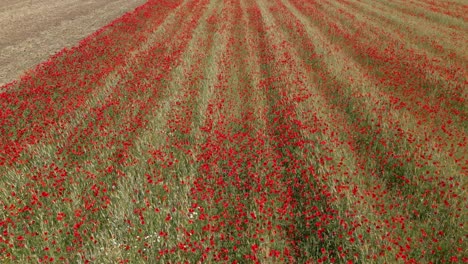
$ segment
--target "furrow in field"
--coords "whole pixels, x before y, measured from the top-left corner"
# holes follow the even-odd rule
[[[40,157],[50,156],[54,154],[50,148],[54,148],[50,144],[54,143],[57,148],[67,147],[65,141],[71,140],[77,132],[76,129],[85,122],[91,112],[101,108],[108,102],[120,94],[121,88],[125,83],[134,78],[135,67],[139,65],[148,55],[148,51],[155,46],[159,46],[172,38],[173,35],[177,37],[178,31],[180,34],[180,28],[173,25],[184,24],[190,19],[190,16],[181,16],[182,12],[186,12],[186,8],[194,8],[191,6],[181,8],[179,8],[169,15],[167,19],[153,32],[149,32],[143,37],[147,40],[126,59],[126,63],[120,68],[115,70],[106,77],[105,86],[96,88],[90,96],[88,100],[83,103],[83,107],[74,111],[74,112],[58,121],[58,125],[54,126],[41,144],[36,144],[31,150],[31,145],[28,145],[29,149],[28,153],[33,153]],[[160,76],[163,73],[153,73]],[[181,17],[182,21],[175,20]],[[38,151],[43,151],[43,153],[38,153]],[[39,154],[46,154],[45,156]]]
[[[190,10],[194,17],[191,23],[184,23],[170,39],[160,38],[154,43],[154,47],[147,51],[145,56],[141,55],[140,60],[124,72],[125,76],[135,76],[126,80],[122,80],[119,84],[117,92],[105,100],[102,105],[92,108],[88,116],[74,129],[72,134],[68,135],[62,145],[57,145],[57,160],[62,155],[66,158],[79,156],[83,161],[97,157],[97,161],[114,162],[121,165],[125,158],[125,150],[139,132],[146,127],[147,119],[152,117],[151,107],[155,107],[167,98],[166,90],[168,86],[164,83],[171,81],[169,74],[173,68],[180,63],[180,57],[191,37],[191,33],[198,20],[205,3],[197,1],[193,1],[186,6],[185,13]],[[142,65],[146,67],[147,72],[141,72]],[[102,147],[111,147],[106,151],[102,151]],[[76,151],[77,147],[85,147],[80,151]]]
[[[164,209],[173,220],[164,229],[172,239],[161,250],[160,261],[176,261],[180,255],[187,256],[204,261],[224,260],[228,255],[242,260],[246,250],[250,250],[250,243],[239,244],[241,237],[235,237],[233,232],[240,235],[246,233],[241,231],[243,221],[249,220],[244,214],[246,208],[239,208],[242,212],[236,213],[235,209],[244,202],[229,203],[228,197],[239,199],[245,187],[237,184],[250,182],[246,175],[228,177],[225,173],[242,169],[236,168],[238,162],[254,162],[254,157],[250,161],[244,156],[250,154],[245,150],[249,143],[242,140],[243,123],[239,118],[246,117],[251,122],[257,122],[249,117],[250,109],[245,113],[238,101],[242,100],[246,102],[245,106],[256,105],[247,97],[242,97],[241,92],[242,86],[236,81],[245,82],[240,78],[245,76],[240,71],[241,65],[238,60],[231,61],[239,50],[238,43],[243,34],[239,23],[243,16],[237,1],[225,2],[220,13],[210,16],[209,23],[217,26],[209,28],[214,32],[213,41],[214,45],[205,60],[207,69],[201,71],[203,80],[199,91],[194,93],[187,89],[188,97],[180,98],[180,103],[175,102],[167,123],[168,130],[175,135],[168,137],[167,145],[154,151],[153,161],[163,166],[165,182],[171,182],[171,174],[177,182],[189,181],[188,186],[191,190],[189,197],[184,197],[184,193],[168,194],[169,203],[173,202],[174,210],[169,212]],[[189,210],[192,231],[179,223],[187,221],[185,204],[189,200],[192,204]],[[236,156],[229,156],[233,165],[223,164],[230,161],[226,155],[240,150]],[[179,244],[174,252],[174,236],[178,237]],[[191,114],[189,109],[185,109],[189,104],[195,111]],[[253,202],[244,198],[246,207]],[[160,175],[156,171],[153,179],[158,179]],[[197,159],[191,163],[193,153]],[[223,140],[224,136],[229,141],[234,140],[230,143]],[[179,201],[177,197],[187,201]],[[170,164],[164,163],[165,158]],[[232,152],[226,152],[230,147]],[[170,184],[171,188],[177,188]],[[225,184],[220,183],[225,180]]]
[[[466,21],[466,13],[468,10],[468,6],[462,0],[454,1],[430,1],[432,0],[426,1],[418,1],[420,0],[414,1],[413,0],[407,2],[405,6],[410,9],[413,7],[419,7],[426,11],[430,11],[455,17],[465,19]]]
[[[416,37],[427,43],[426,46],[431,46],[436,56],[440,56],[442,54],[446,54],[448,60],[456,59],[462,62],[468,60],[468,55],[466,52],[466,48],[459,48],[462,47],[466,47],[466,36],[458,32],[468,29],[466,23],[463,23],[463,28],[449,27],[451,28],[445,28],[438,24],[431,23],[433,20],[422,21],[418,18],[410,16],[406,16],[392,9],[387,9],[380,6],[375,2],[370,3],[364,2],[355,2],[348,2],[366,13],[370,13],[380,22],[386,21],[388,24],[392,25],[398,29],[402,30],[403,36],[408,33],[408,37],[399,37],[404,39],[410,41]],[[381,30],[385,30],[388,31],[392,27],[381,27]]]
[[[421,24],[427,23],[432,24],[438,24],[447,28],[448,29],[466,29],[466,23],[467,19],[466,14],[462,12],[468,10],[467,4],[461,5],[454,3],[449,4],[459,13],[453,16],[454,12],[447,11],[446,13],[442,12],[437,12],[441,9],[433,6],[421,6],[408,4],[408,2],[399,0],[389,1],[375,1],[380,5],[388,8],[388,10],[393,10],[399,13],[414,17],[418,17]]]
[[[113,117],[110,120],[114,119],[123,123],[131,123],[131,119],[135,117],[144,119],[149,115],[144,108],[154,103],[165,100],[165,94],[167,87],[166,83],[170,83],[171,79],[167,78],[173,67],[177,66],[180,61],[180,57],[186,47],[189,36],[193,29],[199,19],[199,12],[204,6],[203,1],[187,1],[185,5],[178,9],[173,15],[168,18],[158,31],[148,36],[147,41],[139,52],[134,53],[127,68],[120,69],[118,73],[120,77],[119,85],[116,93],[112,95],[112,99],[106,100],[111,102],[114,100],[123,104],[119,107],[123,109],[127,109],[126,114],[119,118]],[[190,16],[182,15],[188,12],[188,10],[193,10]],[[99,105],[94,108],[99,110],[102,106]],[[142,71],[144,66],[149,72]],[[68,140],[74,137],[74,135],[69,135]],[[175,18],[183,18],[182,22]],[[180,24],[185,25],[182,27],[176,27]]]
[[[436,145],[438,136],[445,137],[443,132],[434,137],[428,136],[425,137],[419,133],[421,126],[425,127],[426,124],[419,122],[410,111],[404,108],[400,109],[394,109],[387,93],[380,91],[381,88],[370,79],[366,77],[366,70],[357,63],[349,58],[343,50],[328,40],[324,34],[315,27],[311,26],[308,18],[300,13],[297,9],[291,9],[294,10],[301,22],[306,26],[305,28],[310,36],[314,36],[313,42],[320,51],[329,68],[331,74],[344,85],[351,80],[355,80],[349,86],[350,91],[344,90],[344,91],[350,99],[360,94],[366,94],[366,97],[360,98],[355,98],[360,102],[354,107],[365,107],[370,115],[377,115],[378,109],[393,109],[380,116],[369,117],[370,119],[381,120],[383,124],[391,127],[383,127],[387,130],[391,129],[396,130],[396,135],[402,133],[397,131],[403,129],[403,135],[407,133],[405,137],[412,141],[417,140],[419,144],[426,145],[425,149],[430,151],[432,146]],[[447,162],[446,167],[455,170],[446,174],[456,175],[460,173],[461,167],[454,162],[457,157],[453,158],[448,156],[441,158],[441,162]],[[434,131],[433,127],[429,126],[424,130]],[[454,128],[454,133],[462,133],[464,132]],[[462,143],[465,139],[462,137],[460,142],[452,142],[455,143]],[[449,145],[445,147],[451,149]],[[286,3],[290,8],[292,6]],[[417,149],[423,149],[422,146]]]
[[[428,126],[436,128],[447,122],[451,122],[449,130],[457,133],[464,130],[467,117],[463,103],[466,93],[462,88],[466,81],[463,60],[456,62],[450,59],[448,64],[438,57],[431,56],[419,48],[413,47],[402,41],[404,39],[409,40],[411,36],[397,36],[390,32],[384,33],[381,28],[390,28],[386,26],[377,26],[367,23],[356,22],[355,18],[361,13],[354,11],[351,18],[341,19],[332,15],[327,15],[334,25],[341,27],[342,37],[348,35],[346,42],[338,39],[344,52],[351,56],[372,76],[374,80],[391,99],[396,108],[404,108],[411,113],[418,122],[424,122]],[[378,51],[377,45],[372,43],[377,43],[385,38],[387,44],[392,43],[393,49],[389,45],[384,52]],[[377,52],[376,59],[367,60],[363,58],[371,50]],[[339,13],[335,10],[328,10],[327,14]],[[351,33],[359,29],[359,35]]]
[[[3,139],[4,152],[17,155],[0,160],[0,205],[0,258],[20,262],[55,260],[62,262],[150,262],[167,263],[194,262],[317,263],[445,262],[464,259],[466,211],[466,128],[456,120],[466,121],[465,106],[447,103],[464,92],[456,91],[463,78],[448,80],[450,63],[430,62],[438,52],[417,46],[410,33],[399,32],[397,20],[380,19],[379,12],[405,11],[391,18],[413,21],[409,6],[427,6],[429,1],[420,1],[397,8],[394,4],[346,1],[254,0],[154,0],[94,35],[72,50],[66,50],[0,94],[0,102],[9,107],[0,113],[3,118],[0,135],[12,135],[16,138]],[[426,70],[433,69],[450,95],[424,90],[424,85],[433,85]],[[438,116],[424,116],[422,102],[434,107],[437,99],[450,110],[437,110]],[[457,31],[436,19],[426,17],[415,19],[427,25],[440,25],[440,33]],[[381,81],[389,72],[409,76]],[[438,3],[441,10],[451,10]]]
[[[359,28],[359,35],[368,32],[380,32],[384,33],[393,40],[397,40],[409,50],[417,50],[419,53],[426,54],[430,62],[442,65],[447,68],[452,65],[463,64],[466,55],[464,49],[458,48],[466,44],[466,36],[458,34],[458,30],[454,30],[446,37],[440,38],[440,29],[433,27],[428,31],[428,27],[424,27],[424,31],[409,28],[403,19],[397,20],[393,17],[389,17],[378,10],[367,5],[346,1],[330,1],[324,9],[324,11],[331,15],[330,19],[334,21],[340,21],[342,26],[349,28],[349,32],[357,32]],[[436,38],[438,42],[434,41]]]
[[[150,46],[142,47],[139,49],[135,50],[132,56],[128,57],[124,63],[119,67],[111,72],[105,78],[103,86],[98,85],[90,94],[87,100],[82,96],[78,97],[78,101],[79,107],[73,111],[69,110],[69,114],[62,114],[59,120],[54,122],[49,120],[51,126],[49,131],[45,131],[46,128],[42,128],[42,135],[34,135],[32,142],[28,142],[25,146],[17,146],[22,148],[22,152],[17,153],[18,157],[13,156],[11,161],[15,161],[20,164],[24,162],[25,158],[20,158],[20,155],[24,157],[36,157],[37,163],[35,159],[29,160],[29,166],[38,167],[48,163],[47,160],[52,159],[60,148],[66,148],[69,143],[77,134],[79,135],[80,126],[86,123],[93,111],[99,110],[114,98],[120,94],[122,85],[128,80],[133,78],[131,73],[132,69],[139,63],[137,56],[142,53],[147,53]],[[159,24],[156,22],[154,32],[149,31],[145,33],[153,37],[148,39],[154,45],[159,45],[168,39],[162,37],[167,36],[165,28],[173,29],[175,24],[179,24],[179,21],[173,21],[176,13],[170,15],[166,21],[172,21]],[[153,34],[161,39],[157,42],[154,41],[155,38]],[[12,169],[16,168],[16,165],[12,164]],[[12,128],[19,130],[22,128],[16,127]],[[4,169],[9,168],[5,165]],[[171,32],[173,35],[177,32]],[[64,106],[65,110],[68,107]]]
[[[411,198],[416,193],[422,195],[434,186],[425,179],[423,175],[426,169],[441,175],[438,179],[439,183],[444,182],[448,179],[455,180],[457,187],[438,192],[439,191],[432,192],[432,197],[441,205],[444,199],[447,199],[446,192],[452,193],[456,193],[455,197],[459,197],[463,192],[463,158],[459,159],[448,154],[444,155],[447,152],[440,150],[435,150],[433,147],[438,145],[437,138],[424,138],[419,139],[418,144],[407,143],[403,142],[399,144],[396,140],[402,137],[411,140],[412,137],[417,137],[418,126],[412,123],[411,119],[406,120],[393,111],[384,115],[378,107],[385,99],[380,92],[372,96],[374,84],[369,83],[365,85],[367,81],[360,73],[355,70],[360,68],[353,65],[353,67],[344,67],[343,62],[352,63],[345,55],[341,53],[339,47],[334,47],[332,43],[327,41],[319,31],[310,32],[314,29],[310,26],[306,28],[313,41],[318,52],[327,55],[323,59],[327,68],[331,77],[340,82],[334,85],[338,90],[332,92],[331,97],[342,96],[345,101],[335,101],[335,106],[341,107],[344,111],[351,114],[353,110],[349,111],[349,103],[358,104],[354,106],[365,107],[364,109],[359,111],[357,116],[361,121],[357,121],[358,126],[352,129],[360,129],[352,132],[358,133],[356,139],[361,141],[357,146],[369,144],[374,147],[366,147],[364,152],[360,155],[369,155],[369,153],[374,153],[372,155],[380,165],[385,164],[393,159],[400,162],[389,167],[384,168],[388,176],[393,177],[397,175],[406,176],[407,183],[414,192],[406,195],[416,210],[422,210],[426,211],[429,209],[420,209],[427,207],[427,201],[418,202]],[[360,134],[364,135],[368,133],[362,130],[363,126],[367,126],[376,132],[372,140],[384,139],[387,142],[395,141],[383,152],[375,148],[376,145],[370,141],[363,143]],[[462,220],[454,215],[452,220],[442,219],[437,219],[443,226],[451,226],[446,230],[452,230],[449,232],[456,232],[457,222]],[[359,81],[360,86],[350,87],[347,89],[362,89],[350,93],[343,89],[347,87],[339,87],[346,83],[349,77]],[[289,8],[304,25],[308,25],[305,19],[288,3],[284,3]],[[371,128],[375,125],[366,124],[366,115],[376,115],[371,119],[379,120],[377,127]],[[428,164],[424,155],[432,155],[436,155],[434,164]],[[457,200],[456,204],[440,210],[458,210],[461,200]],[[356,125],[353,120],[357,117],[353,114],[354,118],[350,115],[351,128]],[[426,218],[421,218],[421,223],[428,229]],[[405,211],[399,211],[399,213],[411,218]],[[405,157],[404,151],[408,151],[413,154]],[[393,170],[399,167],[404,168],[404,171]],[[401,194],[401,189],[394,198],[397,198]],[[366,95],[361,99],[362,96],[356,97],[356,95]],[[365,119],[359,118],[359,115],[364,116]],[[369,161],[362,160],[366,165]],[[448,236],[443,239],[451,240]],[[432,212],[437,215],[437,210]],[[376,139],[375,136],[381,134]],[[419,151],[424,151],[419,155]],[[452,152],[457,150],[450,149]],[[322,49],[326,49],[324,53]],[[396,155],[393,153],[401,153]]]
[[[174,102],[170,104],[171,111],[168,115],[164,128],[167,132],[166,141],[162,146],[153,146],[150,150],[153,156],[149,161],[151,165],[150,180],[170,187],[163,204],[155,199],[155,206],[161,207],[161,216],[171,215],[171,222],[160,226],[168,236],[163,239],[168,242],[160,247],[161,256],[157,257],[159,261],[167,262],[179,260],[189,256],[193,259],[206,260],[205,248],[209,248],[208,237],[202,231],[207,227],[193,215],[204,214],[203,210],[210,210],[192,197],[195,181],[205,176],[199,174],[197,156],[200,155],[198,147],[206,138],[203,127],[210,115],[210,103],[220,87],[217,85],[219,76],[224,69],[221,62],[225,60],[225,54],[228,44],[227,34],[233,21],[231,14],[231,2],[218,3],[214,1],[212,4],[215,8],[206,21],[204,32],[207,38],[205,50],[197,50],[195,54],[188,54],[195,60],[193,72],[186,72],[182,84],[182,90]]]
[[[5,107],[3,112],[2,129],[4,148],[2,155],[2,163],[11,164],[18,161],[22,151],[30,146],[38,143],[47,134],[49,129],[56,127],[58,131],[53,130],[49,137],[54,138],[54,134],[59,134],[73,127],[75,122],[79,122],[88,111],[100,103],[99,99],[105,98],[111,94],[120,78],[117,73],[128,64],[123,54],[127,51],[138,50],[139,45],[131,46],[136,41],[143,41],[140,37],[157,29],[171,9],[165,7],[155,8],[148,5],[136,10],[132,15],[125,16],[113,26],[109,26],[107,32],[103,29],[101,34],[97,32],[95,40],[91,37],[83,41],[83,44],[70,51],[66,50],[43,65],[39,65],[31,74],[24,77],[17,85],[22,88],[18,90],[14,89],[1,94],[2,102]],[[146,15],[152,7],[159,16],[155,19],[148,20],[146,25],[140,32],[136,29],[138,21],[137,17]],[[113,55],[113,45],[118,45],[119,41],[124,42],[119,46],[120,50]],[[119,34],[119,30],[127,33],[122,34],[113,39],[109,39],[109,35]],[[144,34],[138,36],[130,35],[130,32]],[[97,50],[95,54],[90,54],[90,50]],[[98,47],[103,44],[108,46],[100,48]],[[75,67],[78,62],[81,67]],[[23,127],[33,128],[27,130]],[[134,40],[129,42],[128,38]],[[85,75],[79,72],[84,71]],[[89,63],[94,61],[94,65]]]
[[[361,233],[356,229],[351,233],[346,229],[354,225],[344,223],[352,223],[351,217],[352,209],[346,205],[351,202],[346,199],[338,199],[337,187],[350,188],[352,181],[346,177],[360,173],[351,151],[338,137],[341,130],[339,113],[335,113],[319,90],[319,77],[309,76],[305,65],[295,51],[294,42],[288,34],[283,34],[280,25],[285,21],[277,21],[278,17],[284,17],[284,12],[275,13],[276,4],[263,4],[262,11],[270,28],[269,32],[272,50],[275,50],[275,72],[283,91],[279,93],[280,104],[289,101],[290,107],[280,115],[291,120],[285,120],[284,126],[290,127],[281,133],[284,128],[279,127],[281,134],[289,134],[289,141],[282,151],[293,151],[291,163],[296,165],[293,170],[286,169],[289,183],[295,192],[292,197],[296,215],[295,224],[297,229],[291,237],[296,249],[294,256],[297,261],[310,261],[313,255],[322,260],[333,258],[340,258],[339,249],[348,252],[347,256],[353,255],[356,251],[357,246],[338,238],[348,233],[349,240]]]
[[[117,106],[105,105],[104,114],[109,115],[98,123],[104,121],[105,128],[96,129],[94,141],[102,137],[100,144],[114,147],[101,152],[98,147],[92,150],[97,153],[100,160],[121,165],[127,165],[128,149],[134,144],[134,140],[144,134],[147,126],[151,121],[154,114],[162,108],[178,90],[170,90],[170,84],[174,81],[172,75],[173,69],[179,66],[185,53],[192,38],[192,34],[197,26],[206,6],[207,1],[190,1],[177,15],[181,17],[189,17],[182,27],[177,27],[178,23],[169,24],[170,30],[165,32],[165,37],[161,36],[154,41],[152,47],[138,55],[132,68],[124,74],[134,77],[128,79],[121,83],[121,93],[116,93],[110,102],[116,102]],[[89,142],[82,138],[84,133],[76,133],[76,138],[80,139],[79,144],[85,146],[93,141]],[[85,153],[85,157],[92,157],[92,153]],[[96,121],[93,114],[89,121]],[[192,17],[182,15],[190,12]],[[104,111],[98,107],[97,111]],[[178,29],[172,32],[174,28]]]
[[[193,106],[193,102],[197,97],[202,79],[202,71],[210,65],[206,55],[213,49],[213,35],[207,28],[209,27],[207,20],[223,6],[218,1],[211,1],[201,17],[188,46],[181,57],[181,63],[171,73],[169,86],[164,95],[164,100],[151,106],[148,114],[149,120],[144,130],[134,139],[132,145],[128,151],[128,160],[134,160],[134,162],[120,166],[114,166],[114,170],[121,171],[125,176],[118,184],[118,190],[112,197],[112,204],[119,205],[110,208],[108,225],[117,232],[110,237],[103,231],[101,240],[113,243],[107,243],[105,252],[112,252],[112,256],[130,256],[136,252],[125,252],[120,249],[135,238],[137,232],[146,238],[146,243],[158,248],[158,240],[161,240],[160,231],[171,235],[162,239],[169,241],[168,247],[175,246],[182,241],[182,232],[174,230],[175,226],[165,223],[163,218],[169,213],[173,212],[171,208],[177,208],[177,216],[173,213],[174,221],[181,226],[189,225],[189,211],[191,207],[190,201],[187,197],[190,188],[188,184],[193,173],[192,157],[181,153],[179,137],[183,137],[188,120],[181,119],[183,112]],[[121,228],[126,220],[135,223],[146,221],[141,227],[139,232],[135,227],[128,232]],[[135,196],[144,196],[146,203],[145,207],[133,202]],[[162,186],[171,186],[171,190],[167,195]],[[162,161],[171,156],[176,160],[168,160],[173,166]],[[155,251],[145,256],[155,258]],[[170,126],[175,123],[184,127]],[[155,213],[155,209],[161,209],[160,213]],[[135,209],[143,214],[135,214]],[[174,172],[180,176],[172,177]],[[184,255],[172,258],[179,259]],[[184,143],[194,143],[188,140]],[[165,201],[160,199],[166,197]],[[107,165],[112,166],[112,162]]]
[[[335,216],[339,219],[342,229],[352,228],[352,231],[348,230],[342,234],[349,239],[348,242],[330,237],[329,241],[335,240],[336,245],[347,252],[346,256],[354,255],[357,259],[365,259],[370,256],[377,256],[379,249],[372,247],[377,239],[377,233],[370,236],[362,225],[373,218],[372,208],[362,198],[365,191],[356,187],[364,184],[373,186],[386,185],[380,179],[372,178],[365,179],[366,173],[359,158],[355,157],[356,153],[352,144],[354,139],[350,132],[353,128],[342,111],[330,97],[330,93],[336,93],[329,87],[333,87],[328,78],[327,65],[322,65],[312,68],[304,62],[304,50],[311,56],[318,58],[313,44],[309,41],[301,42],[296,40],[297,46],[291,45],[291,49],[296,66],[293,74],[297,73],[296,85],[300,87],[306,86],[310,93],[308,98],[297,106],[298,115],[303,124],[310,126],[302,132],[305,137],[317,143],[310,155],[316,159],[315,163],[319,166],[318,174],[320,183],[325,185],[331,196],[330,200],[338,211]],[[285,10],[272,8],[279,25],[290,24],[285,19],[294,17],[293,13],[286,15]],[[286,31],[289,39],[307,38],[302,30],[299,36],[291,34]],[[330,226],[335,237],[338,233],[339,228]],[[295,54],[294,49],[298,49],[299,54]],[[296,23],[295,28],[301,29]]]
[[[197,148],[198,173],[193,184],[192,200],[196,200],[204,217],[195,222],[202,227],[203,232],[195,234],[205,241],[213,239],[211,253],[207,257],[206,261],[228,260],[243,261],[247,260],[258,261],[280,261],[271,258],[284,250],[291,251],[285,240],[285,232],[278,228],[273,230],[275,223],[284,222],[275,215],[275,210],[282,187],[274,184],[275,154],[268,141],[267,120],[256,120],[256,117],[264,117],[265,113],[263,107],[268,104],[262,90],[251,85],[262,81],[262,77],[257,64],[260,60],[256,54],[249,58],[250,62],[245,62],[243,58],[248,53],[257,54],[261,45],[258,34],[263,34],[254,30],[246,32],[241,22],[251,25],[261,19],[251,12],[250,2],[229,1],[229,27],[225,33],[227,46],[218,63],[221,69],[212,97],[209,101],[204,125],[201,129],[203,137]],[[252,248],[257,253],[259,255],[252,254]]]
[[[167,79],[172,67],[178,65],[180,57],[192,35],[193,30],[199,19],[206,3],[194,1],[186,7],[185,12],[193,15],[189,24],[185,22],[171,42],[164,43],[164,38],[158,39],[147,53],[147,59],[143,60],[144,56],[140,57],[139,64],[134,65],[125,72],[125,76],[134,75],[140,78],[129,79],[124,82],[119,83],[119,88],[116,94],[108,97],[102,106],[93,108],[80,126],[73,130],[73,138],[68,138],[63,148],[58,150],[52,160],[40,161],[41,156],[37,161],[45,166],[25,164],[24,169],[31,165],[33,170],[29,172],[25,171],[19,174],[30,175],[32,181],[30,187],[22,186],[14,184],[16,180],[12,179],[11,184],[28,200],[26,191],[30,190],[33,196],[36,191],[34,184],[37,175],[45,173],[49,170],[55,171],[60,170],[65,170],[65,178],[55,181],[54,186],[62,188],[59,195],[53,200],[62,200],[63,195],[74,201],[72,208],[77,209],[85,205],[88,199],[89,186],[96,175],[114,177],[108,163],[125,164],[127,147],[131,145],[132,138],[146,125],[149,112],[147,107],[151,107],[163,96],[166,85],[161,85],[160,79]],[[108,179],[111,186],[105,186],[100,182],[102,188],[109,190],[114,184],[116,180]],[[62,184],[69,179],[70,187],[65,189]],[[145,73],[138,70],[142,65],[147,67]],[[99,215],[93,216],[94,210],[88,210],[92,213],[88,217],[98,217]],[[50,177],[57,177],[51,171]],[[117,177],[123,176],[120,170]],[[108,199],[102,201],[107,203]],[[179,28],[175,25],[171,26]]]
[[[228,91],[228,83],[233,67],[232,55],[234,42],[238,36],[234,36],[234,28],[239,19],[237,15],[239,10],[235,8],[236,1],[225,1],[223,8],[219,14],[213,18],[213,22],[218,24],[217,30],[214,37],[219,46],[215,47],[212,59],[213,67],[204,73],[205,78],[210,81],[210,86],[201,91],[196,110],[200,116],[197,127],[193,132],[196,140],[192,150],[196,160],[195,174],[190,183],[190,199],[200,217],[194,220],[194,237],[200,241],[199,251],[212,247],[213,252],[209,254],[204,254],[200,261],[218,261],[231,254],[232,247],[228,245],[233,242],[233,233],[228,232],[234,228],[232,215],[229,210],[238,204],[233,201],[230,205],[225,198],[226,192],[226,182],[221,182],[223,173],[227,173],[225,167],[220,164],[224,158],[224,144],[217,140],[223,135],[223,128],[227,121],[226,107],[232,103],[232,96]],[[226,252],[219,251],[223,246],[226,248]]]
[[[419,49],[414,49],[403,42],[401,37],[393,36],[382,27],[376,27],[369,24],[350,23],[355,16],[341,21],[335,14],[336,12],[326,12],[316,9],[310,9],[317,15],[323,16],[323,20],[315,20],[315,24],[323,28],[328,28],[328,33],[335,42],[348,54],[365,69],[370,73],[375,82],[379,84],[386,93],[394,94],[395,104],[407,109],[415,114],[426,123],[432,123],[436,128],[444,122],[440,117],[451,116],[455,119],[451,126],[463,126],[467,119],[466,108],[463,103],[467,97],[464,87],[466,82],[466,71],[463,66],[463,60],[448,64],[442,63],[440,58],[432,58]],[[307,10],[307,5],[301,3],[298,7]],[[430,117],[426,116],[429,111]]]

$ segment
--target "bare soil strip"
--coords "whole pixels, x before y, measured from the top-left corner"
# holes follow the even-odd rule
[[[75,45],[83,38],[124,14],[145,3],[145,0],[117,0],[113,1],[101,0],[66,0],[62,1],[48,0],[25,0],[13,1],[7,0],[0,2],[0,86],[19,78],[24,72],[65,47],[70,47]]]

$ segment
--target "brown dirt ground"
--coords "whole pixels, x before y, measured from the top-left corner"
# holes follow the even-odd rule
[[[46,60],[52,55],[65,47],[70,47],[75,45],[83,38],[127,12],[147,2],[144,0],[26,0],[0,0],[0,86],[19,78],[25,71]]]

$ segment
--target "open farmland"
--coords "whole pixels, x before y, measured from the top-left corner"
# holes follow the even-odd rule
[[[467,128],[468,6],[465,1],[391,0],[151,0],[81,41],[77,46],[61,51],[14,82],[1,87],[0,96],[0,261],[13,262],[180,263],[468,263],[468,169]]]

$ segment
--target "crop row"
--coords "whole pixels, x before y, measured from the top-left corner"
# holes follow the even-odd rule
[[[466,134],[466,49],[456,48],[465,42],[459,35],[466,26],[465,14],[450,6],[430,1],[194,0],[176,1],[150,1],[83,40],[77,47],[61,52],[0,91],[0,205],[0,260],[23,262],[124,262],[339,263],[427,263],[466,262],[467,183]]]

